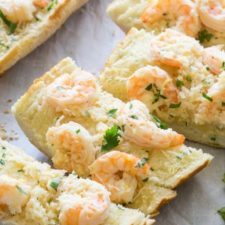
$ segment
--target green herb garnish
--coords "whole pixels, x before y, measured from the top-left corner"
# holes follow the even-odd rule
[[[108,111],[107,114],[109,117],[115,117],[118,110],[119,109],[112,109]]]
[[[213,99],[205,93],[202,93],[202,96],[206,99],[211,102],[213,101]]]
[[[80,133],[80,129],[77,129],[76,132],[76,134],[79,134]]]
[[[52,187],[56,192],[57,190],[59,185],[62,180],[62,177],[59,177],[52,179],[50,183],[50,187]]]
[[[16,30],[17,26],[18,25],[14,23],[7,19],[6,17],[0,9],[0,17],[7,26],[9,30],[9,34],[15,33],[13,32]]]
[[[223,62],[222,65],[222,69],[224,69],[225,71],[225,62]]]
[[[139,118],[135,115],[133,115],[129,116],[133,119],[139,120],[137,119]]]
[[[20,186],[16,185],[17,190],[21,193],[26,195],[27,194]]]
[[[216,136],[213,136],[209,139],[212,141],[216,141]]]
[[[203,43],[207,41],[208,42],[213,38],[213,34],[209,33],[207,30],[203,30],[199,32],[198,35],[198,41],[199,39],[200,43]]]
[[[188,74],[185,78],[188,82],[192,82],[192,77],[189,75]]]
[[[0,159],[0,163],[1,165],[5,165],[5,161],[2,159]]]
[[[225,106],[225,102],[220,103],[223,105],[221,106]]]
[[[58,0],[52,0],[50,4],[48,5],[47,10],[47,11],[51,11],[58,3]]]
[[[225,173],[224,176],[222,180],[225,184]]]
[[[144,157],[145,158],[140,159],[135,167],[140,168],[141,168],[148,162],[148,158]]]
[[[178,88],[182,88],[180,87],[184,86],[184,82],[181,80],[177,79],[176,81],[176,85]]]
[[[225,222],[225,207],[221,208],[219,211],[218,209],[218,213]]]
[[[19,170],[17,170],[17,172],[22,173],[26,172],[22,169]]]
[[[165,96],[161,94],[161,92],[155,84],[149,84],[146,88],[147,91],[152,91],[154,95],[154,99],[152,103],[154,104],[154,103],[158,102],[160,98],[165,99],[167,98]]]
[[[121,128],[115,125],[114,126],[107,130],[106,131],[104,137],[103,144],[101,148],[101,151],[108,151],[112,149],[117,146],[118,146],[119,142],[120,142],[121,132]]]
[[[174,108],[172,109],[179,108],[181,106],[181,102],[179,103],[175,104],[177,103],[171,103],[169,106],[169,108]]]
[[[151,115],[155,122],[157,126],[158,127],[162,129],[166,129],[164,130],[168,129],[168,125],[160,120],[158,117],[152,114]]]

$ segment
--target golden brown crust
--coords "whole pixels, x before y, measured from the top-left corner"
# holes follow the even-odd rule
[[[19,60],[24,57],[41,44],[49,38],[65,21],[74,11],[78,9],[89,0],[64,0],[64,1],[60,6],[56,8],[55,12],[45,21],[44,22],[41,27],[37,26],[38,29],[30,34],[25,36],[17,42],[15,46],[14,46],[4,55],[2,59],[0,59],[0,75],[3,73],[12,66]]]

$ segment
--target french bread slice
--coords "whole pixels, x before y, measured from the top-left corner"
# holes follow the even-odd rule
[[[222,121],[224,121],[224,106],[221,110],[221,103],[214,106],[213,96],[211,102],[204,97],[204,89],[206,93],[212,88],[218,85],[216,77],[223,76],[223,71],[220,76],[212,74],[207,65],[202,62],[204,51],[210,50],[201,46],[195,39],[169,29],[158,35],[134,28],[132,28],[125,38],[114,50],[107,61],[103,70],[100,76],[100,82],[104,90],[112,94],[116,97],[126,102],[131,100],[128,93],[128,80],[138,71],[149,66],[156,67],[166,72],[169,76],[178,92],[181,104],[181,106],[176,108],[172,108],[168,105],[164,110],[160,110],[161,105],[167,102],[167,99],[161,99],[155,103],[150,99],[153,92],[144,90],[144,96],[137,99],[144,103],[152,113],[156,114],[161,120],[165,122],[176,131],[184,135],[189,140],[221,148],[225,148],[225,138],[224,125]],[[152,51],[151,44],[168,35],[167,41],[170,34],[177,40],[172,44],[166,43],[165,48],[169,49],[170,53],[177,55],[176,59],[183,57],[188,65],[182,65],[180,69],[155,61]],[[207,115],[207,112],[201,111],[201,104],[209,102],[215,109],[213,114]],[[191,81],[185,80],[185,74],[192,75]],[[181,87],[177,87],[177,81],[184,80]],[[211,79],[206,88],[204,85],[204,80]],[[221,94],[220,101],[223,102],[223,97]],[[163,50],[165,53],[166,55],[167,50]],[[190,94],[182,94],[185,92]],[[202,117],[204,120],[202,123]]]
[[[13,33],[9,33],[8,26],[0,18],[0,27],[2,32],[0,34],[0,74],[2,74],[19,60],[28,54],[33,50],[40,45],[50,37],[65,21],[73,12],[77,10],[87,2],[87,0],[61,0],[57,1],[53,0],[43,9],[39,9],[40,13],[39,17],[30,21],[26,22],[21,25],[16,23],[16,29]],[[11,9],[13,14],[13,10],[17,11],[16,7]],[[18,12],[14,12],[16,18]],[[10,2],[4,4],[10,4]]]
[[[105,130],[101,133],[97,128],[99,124],[109,127],[115,122],[115,119],[106,117],[108,111],[113,108],[120,108],[125,105],[122,101],[105,92],[100,89],[98,93],[98,99],[95,105],[88,108],[88,113],[82,113],[78,110],[73,112],[74,114],[69,116],[60,112],[56,112],[54,108],[46,104],[46,89],[55,79],[63,74],[70,74],[72,73],[79,74],[83,71],[76,66],[72,59],[66,58],[60,62],[40,78],[36,80],[26,93],[17,101],[12,110],[19,124],[31,142],[52,159],[55,158],[56,150],[47,143],[46,134],[49,128],[56,126],[60,122],[62,124],[72,121],[78,123],[87,129],[95,139],[95,145],[100,150]],[[142,184],[134,198],[134,200],[129,206],[140,209],[144,212],[151,215],[157,215],[160,207],[175,197],[176,195],[174,188],[207,166],[212,161],[212,156],[208,154],[203,153],[202,150],[198,150],[182,145],[172,148],[156,150],[141,147],[124,140],[114,148],[119,151],[130,153],[140,158],[145,157],[149,158],[149,162],[151,169],[148,180]],[[66,169],[67,164],[59,165]],[[66,162],[70,162],[71,158],[66,158]]]
[[[107,13],[113,20],[124,32],[128,32],[132,27],[139,29],[145,29],[146,31],[153,32],[157,34],[161,32],[165,31],[165,29],[175,27],[176,23],[179,23],[179,16],[182,17],[182,15],[177,14],[176,15],[177,11],[173,12],[172,10],[164,12],[164,16],[160,17],[160,12],[158,12],[158,18],[153,22],[149,23],[142,19],[142,16],[150,4],[156,3],[158,1],[148,0],[122,0],[124,1],[118,0],[113,0],[109,5],[107,9]],[[199,21],[199,25],[193,24],[192,25],[194,29],[195,26],[199,26],[199,32],[194,35],[196,39],[199,39],[204,46],[211,46],[215,45],[224,44],[225,37],[225,33],[217,31],[203,24],[201,20],[198,17]],[[176,6],[170,8],[175,8],[179,3],[175,0],[167,4],[173,4]],[[192,4],[198,5],[199,0]],[[198,16],[199,13],[197,9],[195,9]],[[192,23],[195,21],[192,17]],[[183,15],[183,17],[187,17],[187,15]],[[163,1],[160,2],[163,4]],[[164,11],[166,7],[165,5]]]
[[[62,195],[66,193],[73,193],[76,195],[80,195],[80,193],[76,186],[71,185],[69,190],[60,191],[60,187],[65,181],[74,182],[72,180],[88,182],[89,185],[96,186],[95,182],[88,180],[80,179],[75,175],[70,175],[66,174],[66,171],[53,169],[47,164],[38,162],[21,150],[14,146],[4,141],[0,141],[0,154],[1,158],[0,171],[0,186],[1,190],[0,205],[0,216],[1,224],[7,225],[12,224],[19,225],[38,224],[42,225],[51,224],[59,224],[59,217],[61,210],[59,200]],[[103,225],[151,225],[155,221],[146,216],[138,210],[130,209],[123,207],[124,206],[114,204],[110,202],[109,205],[109,210]],[[13,189],[7,192],[4,187],[11,184],[12,188],[15,180],[18,192],[17,194],[27,197],[21,208],[19,200],[14,195]],[[60,176],[61,180],[57,187],[51,184],[53,180],[55,183]],[[73,204],[73,199],[70,197],[70,203]],[[76,215],[74,214],[73,219],[75,220]],[[99,184],[98,185],[104,189],[104,187]],[[10,198],[14,199],[10,202]],[[78,204],[78,202],[74,202],[74,204]],[[8,198],[8,204],[6,204],[7,200]]]

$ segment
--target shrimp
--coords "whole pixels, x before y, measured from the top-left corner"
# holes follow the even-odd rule
[[[133,100],[135,101],[128,102],[120,112],[118,116],[118,120],[120,125],[124,127],[122,135],[124,139],[128,140],[139,146],[154,149],[164,149],[181,145],[183,144],[185,139],[183,135],[177,133],[171,129],[165,130],[157,127],[155,123],[151,121],[151,118],[145,105],[141,101]],[[146,114],[143,116],[144,112]]]
[[[132,202],[134,196],[137,188],[138,180],[141,179],[147,179],[149,171],[149,166],[146,162],[146,159],[142,160],[133,155],[127,153],[116,151],[112,151],[99,157],[90,167],[91,174],[93,179],[102,184],[111,192],[111,200],[117,203],[127,203]]]
[[[44,8],[49,4],[49,0],[34,0],[33,2],[35,6],[42,8]]]
[[[220,46],[215,46],[207,48],[206,47],[203,53],[203,63],[206,64],[209,69],[213,74],[217,75],[223,72],[224,70],[225,64],[224,66],[225,60],[225,52],[222,50],[223,46],[219,45]]]
[[[155,22],[165,17],[166,16],[170,18],[174,21],[176,21],[175,29],[176,29],[190,36],[195,37],[196,37],[201,28],[200,20],[197,11],[197,4],[190,0],[150,0],[148,6],[144,12],[141,17],[142,21],[150,25]]]
[[[200,123],[204,122],[208,122],[214,120],[221,120],[221,126],[222,124],[224,125],[225,124],[223,119],[222,112],[225,116],[225,72],[224,72],[219,75],[218,80],[208,91],[207,94],[208,98],[202,98],[202,102],[199,107],[198,112],[196,115],[196,120],[201,122]]]
[[[71,171],[75,170],[78,175],[83,176],[87,176],[89,173],[88,167],[95,159],[96,150],[93,144],[92,137],[86,129],[80,125],[74,122],[70,122],[59,126],[49,128],[48,133],[47,131],[46,137],[48,144],[50,148],[55,153],[52,159],[55,167],[57,168],[64,169]]]
[[[77,179],[72,175],[68,176],[70,177],[64,179],[58,190],[62,193],[59,197],[60,211],[59,219],[61,225],[98,225],[103,224],[104,220],[108,217],[110,204],[110,193],[102,185],[90,180],[86,179]]]
[[[26,204],[28,200],[29,196],[29,187],[26,185],[22,184],[21,185],[19,181],[15,179],[5,175],[1,175],[0,178],[0,210],[3,209],[8,209],[11,214],[20,213],[21,213],[22,209]]]
[[[56,111],[60,111],[71,114],[78,109],[83,107],[87,107],[93,104],[96,100],[96,94],[98,87],[97,82],[95,77],[87,72],[82,71],[78,74],[74,73],[70,75],[69,74],[65,74],[59,77],[52,83],[47,87],[47,95],[46,99],[48,103],[56,109]]]
[[[137,99],[141,100],[144,96],[148,95],[148,96],[152,95],[152,102],[155,103],[160,99],[164,99],[163,100],[167,99],[171,102],[175,103],[179,101],[179,94],[178,90],[174,84],[173,81],[167,72],[155,66],[146,66],[142,68],[141,68],[135,72],[132,76],[128,78],[127,84],[128,96],[129,99]]]
[[[171,29],[167,29],[166,31],[157,36],[151,40],[150,44],[151,54],[153,61],[155,61],[167,66],[169,66],[173,68],[177,68],[179,69],[185,66],[189,67],[191,63],[193,63],[194,59],[200,57],[203,51],[203,47],[196,40],[181,33],[177,31]]]
[[[36,9],[31,0],[0,0],[0,11],[5,15],[7,19],[14,23],[21,23],[33,20],[34,17],[33,14],[34,13]]]
[[[223,0],[199,0],[199,4],[198,7],[200,18],[203,24],[207,27],[219,32],[225,32],[225,25],[224,27],[225,21],[225,1]]]

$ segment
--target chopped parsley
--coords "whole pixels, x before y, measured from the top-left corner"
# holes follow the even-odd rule
[[[202,93],[202,96],[206,99],[211,102],[213,101],[213,99],[205,93]]]
[[[192,77],[189,75],[188,74],[185,78],[188,82],[192,82]]]
[[[148,162],[148,158],[144,157],[145,158],[140,159],[136,165],[136,166],[134,167],[141,168]]]
[[[177,79],[176,81],[176,85],[178,88],[182,88],[180,87],[184,86],[184,82],[181,80]]]
[[[77,129],[76,132],[76,134],[79,134],[80,133],[80,129]]]
[[[22,169],[16,171],[19,173],[23,173],[26,172]]]
[[[138,117],[135,115],[134,115],[129,116],[133,119],[138,120]]]
[[[7,26],[9,30],[9,34],[10,34],[14,33],[17,27],[17,24],[14,23],[7,19],[6,17],[0,9],[0,17],[6,25]]]
[[[119,109],[114,108],[116,109],[112,109],[107,112],[107,115],[110,117],[115,117],[118,110]]]
[[[221,208],[219,211],[218,209],[218,213],[225,222],[225,207]]]
[[[51,11],[58,3],[58,0],[52,0],[50,4],[48,5],[47,10],[47,11]]]
[[[213,38],[213,34],[209,33],[207,30],[203,30],[199,32],[198,35],[198,41],[199,39],[200,43],[203,43],[207,41],[208,42]]]
[[[27,194],[20,186],[16,185],[17,190],[21,193],[26,195]]]
[[[62,180],[62,177],[59,177],[52,179],[50,183],[50,187],[52,187],[56,192],[57,190],[59,185]]]
[[[160,120],[158,117],[152,114],[151,115],[157,126],[158,127],[162,129],[168,129],[168,125]]]
[[[221,102],[223,103],[220,105],[225,106],[225,102]]]
[[[144,182],[148,182],[149,178],[148,177],[142,180]]]
[[[222,181],[225,183],[225,173]]]
[[[108,151],[112,149],[117,146],[118,146],[119,142],[120,142],[121,132],[121,128],[115,125],[110,128],[111,129],[106,130],[104,137],[103,144],[101,148],[101,151]]]
[[[0,159],[0,163],[1,165],[5,165],[5,161],[2,159]]]
[[[161,94],[161,92],[155,84],[149,84],[145,89],[148,91],[152,91],[154,95],[154,99],[152,103],[154,104],[154,103],[158,102],[160,98],[165,99],[167,98],[165,96]]]
[[[212,136],[210,139],[210,140],[215,142],[216,140],[216,136]]]
[[[177,103],[178,104],[174,103],[171,103],[169,106],[169,108],[174,108],[172,109],[179,108],[181,106],[181,102]]]
[[[225,60],[222,64],[222,69],[224,69],[225,71]]]

